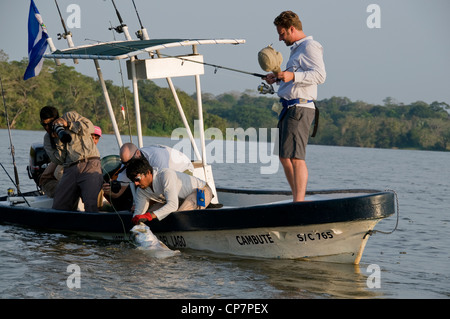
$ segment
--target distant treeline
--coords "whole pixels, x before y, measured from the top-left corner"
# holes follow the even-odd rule
[[[442,102],[434,102],[430,104],[420,101],[407,105],[400,103],[389,97],[384,100],[382,105],[374,105],[359,101],[354,102],[345,97],[334,97],[317,101],[320,112],[319,130],[315,138],[310,138],[310,144],[386,148],[395,148],[450,151],[450,135],[449,104]],[[104,133],[113,133],[112,126],[99,83],[96,79],[81,74],[72,67],[64,65],[56,67],[54,61],[45,61],[44,66],[39,76],[24,81],[23,77],[28,61],[8,61],[7,55],[0,49],[0,75],[3,83],[11,128],[29,130],[40,130],[39,110],[46,105],[52,105],[58,108],[61,114],[70,110],[74,110],[91,119],[94,124],[100,126]],[[202,96],[204,111],[205,128],[215,127],[225,132],[227,128],[267,128],[276,127],[278,117],[271,107],[279,100],[274,96],[259,95],[255,92],[246,91],[239,93],[227,93],[216,96],[207,93]],[[173,130],[179,127],[184,127],[172,95],[169,89],[157,86],[154,82],[145,80],[139,82],[143,134],[149,136],[170,136]],[[135,119],[132,93],[129,88],[115,85],[111,81],[107,81],[107,86],[121,133],[127,135],[131,126],[131,132],[135,135]],[[192,127],[197,115],[195,96],[190,96],[184,92],[178,91],[179,97],[187,118]],[[7,128],[3,106],[0,115],[0,128]],[[122,118],[121,105],[125,106],[126,120]]]

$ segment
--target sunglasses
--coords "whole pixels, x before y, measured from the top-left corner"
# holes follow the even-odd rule
[[[127,166],[132,159],[136,157],[135,156],[138,150],[136,150],[131,158],[127,161],[121,161],[122,164],[126,166]]]
[[[142,176],[141,175],[137,175],[133,180],[135,182],[140,182],[142,178]]]
[[[47,127],[52,125],[55,120],[56,119],[52,119],[52,120],[46,123],[42,122],[40,123],[43,127]]]

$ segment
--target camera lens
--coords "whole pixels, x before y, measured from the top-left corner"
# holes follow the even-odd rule
[[[113,181],[111,181],[111,191],[114,193],[118,193],[120,191],[121,187],[121,183],[119,181],[115,180]]]
[[[71,142],[72,138],[69,133],[66,132],[64,128],[61,124],[54,124],[53,126],[53,130],[58,136],[61,141],[62,142],[66,144],[67,143]]]

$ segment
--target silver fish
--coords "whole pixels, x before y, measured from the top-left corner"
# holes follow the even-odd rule
[[[154,257],[160,258],[164,258],[173,256],[180,253],[178,250],[171,250],[153,234],[148,226],[143,223],[134,226],[130,231],[132,235],[133,239],[137,246],[137,249],[144,250]]]

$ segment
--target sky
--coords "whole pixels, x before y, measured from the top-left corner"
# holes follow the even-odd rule
[[[283,67],[289,58],[289,48],[279,40],[272,20],[283,10],[291,10],[297,13],[302,21],[305,34],[311,36],[323,46],[327,78],[325,83],[318,87],[318,100],[339,96],[374,104],[382,104],[386,96],[405,104],[420,101],[431,103],[436,101],[450,104],[450,32],[450,1],[446,0],[285,0],[281,1],[253,0],[219,0],[165,1],[134,0],[143,25],[147,28],[150,38],[245,39],[247,43],[239,45],[202,45],[198,48],[207,63],[216,64],[249,72],[264,73],[257,62],[257,54],[261,49],[270,44],[283,55]],[[124,40],[124,35],[107,30],[111,25],[117,26],[119,22],[110,0],[57,0],[63,17],[72,34],[75,46],[89,44],[100,41]],[[27,25],[30,0],[0,0],[0,48],[8,54],[10,60],[21,60],[27,56]],[[205,66],[205,73],[201,78],[202,92],[217,95],[229,92],[251,90],[255,92],[261,80],[255,76]],[[68,45],[64,39],[58,40],[57,34],[64,32],[54,0],[34,0],[57,49],[65,49]],[[133,38],[140,26],[131,0],[115,0],[116,5]],[[105,78],[121,86],[121,79],[118,62],[99,61]],[[76,66],[69,59],[64,62],[85,75],[98,78],[93,61],[82,61]],[[194,78],[173,78],[176,87],[190,94],[195,92]],[[166,48],[163,53],[174,56],[179,53]],[[167,87],[166,81],[156,80],[157,85]],[[125,86],[131,87],[131,81],[124,77]],[[126,76],[125,65],[122,61],[122,67]]]

